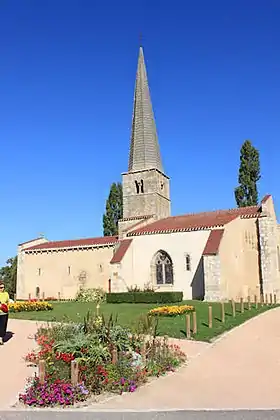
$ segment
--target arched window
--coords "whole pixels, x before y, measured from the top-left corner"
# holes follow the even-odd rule
[[[172,261],[169,255],[164,251],[159,251],[156,256],[155,260],[156,272],[156,284],[160,285],[165,284],[173,284],[173,268]]]

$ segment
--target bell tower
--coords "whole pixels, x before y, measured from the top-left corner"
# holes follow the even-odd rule
[[[164,173],[161,158],[156,127],[149,90],[146,68],[144,59],[143,48],[140,46],[134,94],[134,100],[129,159],[128,171],[122,174],[123,196],[123,220],[119,222],[119,229],[123,232],[126,228],[131,226],[137,222],[151,218],[152,221],[170,216],[170,202],[169,179]]]

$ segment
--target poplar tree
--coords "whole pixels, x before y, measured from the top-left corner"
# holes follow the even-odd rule
[[[106,210],[103,216],[103,232],[104,236],[112,236],[118,234],[118,220],[123,217],[123,208],[122,187],[122,183],[112,183],[107,201],[106,202]]]
[[[258,204],[258,195],[257,182],[261,179],[260,168],[260,163],[259,152],[252,144],[250,140],[246,140],[243,144],[240,151],[240,160],[239,175],[238,179],[239,185],[236,187],[234,192],[237,205],[239,207],[253,206]]]

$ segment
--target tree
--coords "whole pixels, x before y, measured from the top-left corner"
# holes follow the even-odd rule
[[[9,294],[12,299],[15,296],[16,292],[17,271],[17,257],[12,257],[14,258],[9,258],[6,262],[6,266],[0,268],[0,279],[5,283],[5,287]]]
[[[259,152],[252,144],[250,140],[246,140],[243,144],[241,148],[240,155],[240,160],[239,175],[238,179],[239,185],[235,190],[235,197],[238,208],[239,207],[253,206],[258,204],[258,195],[257,182],[261,179],[260,169],[260,165]]]
[[[106,202],[106,211],[103,217],[103,232],[104,236],[110,236],[117,235],[118,231],[118,220],[123,217],[123,206],[122,187],[122,183],[113,183],[111,186],[109,196]]]

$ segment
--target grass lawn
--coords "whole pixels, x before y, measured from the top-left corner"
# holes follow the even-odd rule
[[[197,334],[192,337],[196,340],[205,341],[209,341],[216,336],[271,308],[277,305],[259,307],[257,310],[252,302],[252,310],[248,310],[246,302],[244,305],[245,309],[243,314],[240,310],[240,304],[236,303],[236,317],[232,317],[232,311],[230,302],[225,304],[225,323],[221,322],[221,303],[212,303],[213,313],[213,326],[210,330],[208,326],[208,303],[199,301],[187,301],[183,304],[193,305],[196,309],[197,317]],[[88,310],[95,311],[95,305],[92,303],[67,302],[60,303],[53,303],[53,310],[44,312],[23,312],[10,314],[10,318],[44,321],[61,321],[67,318],[73,321],[82,322]],[[100,308],[100,313],[107,317],[112,314],[118,316],[118,321],[121,325],[129,327],[137,326],[140,315],[146,314],[150,309],[161,305],[149,304],[102,304]],[[184,315],[175,317],[160,317],[159,322],[159,334],[177,338],[186,338],[186,318]]]

